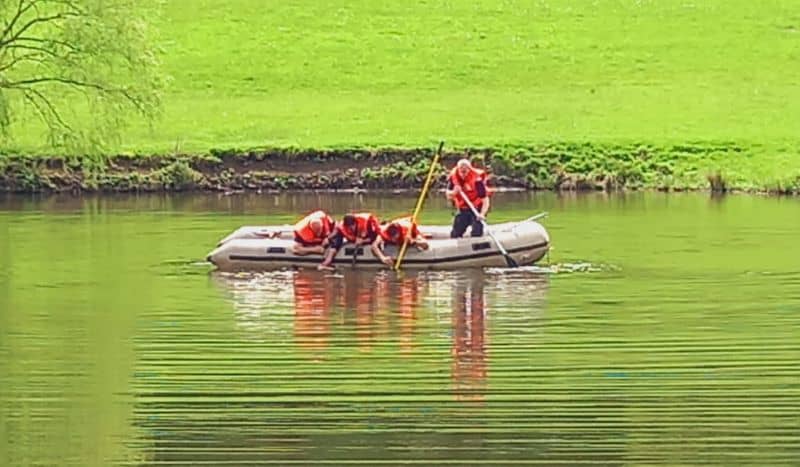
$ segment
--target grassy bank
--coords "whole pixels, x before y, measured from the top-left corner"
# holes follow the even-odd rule
[[[639,186],[704,185],[708,174],[719,172],[735,186],[768,188],[795,179],[793,160],[800,145],[800,89],[796,78],[800,73],[800,4],[771,0],[755,3],[742,0],[700,2],[607,0],[588,3],[565,0],[543,2],[517,1],[383,2],[368,0],[345,2],[177,0],[166,2],[160,28],[166,53],[166,70],[172,77],[162,118],[151,128],[139,123],[128,129],[110,152],[143,155],[184,153],[207,154],[214,148],[425,148],[444,138],[451,148],[493,148],[513,160],[509,171],[534,170],[523,175],[540,187],[544,169],[513,154],[576,148],[564,165],[588,178],[632,164],[641,145],[658,154],[660,169],[643,159],[640,166],[650,171],[635,181]],[[41,129],[30,122],[15,130],[16,144],[10,151],[27,154],[51,154],[41,143]],[[687,153],[677,148],[692,146],[702,150]]]
[[[215,151],[207,155],[123,156],[108,158],[102,167],[84,166],[81,158],[14,157],[0,160],[0,190],[21,192],[42,191],[160,191],[213,190],[231,192],[243,190],[374,189],[420,189],[433,156],[432,149],[341,149],[328,151],[275,148],[261,151]],[[591,190],[656,189],[666,191],[696,190],[765,192],[779,194],[800,194],[800,169],[793,164],[795,158],[790,155],[774,155],[771,168],[782,167],[784,172],[778,177],[764,169],[750,149],[730,144],[701,144],[658,147],[647,145],[554,144],[528,147],[509,146],[497,148],[462,148],[446,151],[438,171],[435,187],[444,188],[447,170],[459,158],[467,156],[492,174],[491,185],[495,187],[540,190]],[[720,168],[728,166],[738,167],[739,172]]]

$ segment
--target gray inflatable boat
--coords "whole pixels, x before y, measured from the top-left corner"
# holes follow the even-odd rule
[[[321,255],[298,256],[292,253],[293,236],[293,225],[278,226],[246,226],[238,229],[220,241],[217,247],[207,255],[207,260],[223,271],[238,270],[265,270],[286,267],[301,267],[314,268],[323,260]],[[506,267],[507,263],[499,249],[490,236],[470,237],[468,231],[465,237],[458,239],[449,239],[450,225],[444,226],[419,226],[420,231],[426,238],[430,246],[426,251],[408,247],[402,263],[402,268],[415,269],[456,269],[474,267]],[[544,227],[533,219],[541,216],[535,216],[525,220],[492,225],[488,226],[496,238],[520,266],[531,265],[540,260],[550,248],[550,238]],[[388,268],[373,255],[369,245],[357,247],[345,244],[335,258],[334,263],[337,267]],[[391,244],[383,250],[388,255],[396,258],[399,249]]]

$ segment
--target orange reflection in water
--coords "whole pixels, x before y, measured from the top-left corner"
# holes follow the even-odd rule
[[[524,297],[529,306],[528,317],[533,321],[541,310],[548,283],[547,276],[524,271],[491,275],[480,271],[448,273],[409,272],[399,275],[385,271],[346,270],[332,274],[310,270],[282,271],[260,274],[218,274],[213,278],[230,292],[240,327],[253,338],[282,338],[288,332],[293,335],[294,344],[313,359],[323,359],[331,347],[354,348],[366,353],[375,346],[396,343],[402,358],[431,358],[423,352],[437,352],[442,338],[442,327],[449,327],[451,332],[449,363],[451,370],[451,386],[456,399],[466,401],[483,401],[488,384],[489,356],[489,311],[485,288],[514,291],[515,296]],[[427,296],[432,299],[426,313],[420,309]],[[436,303],[445,303],[447,308],[443,316],[438,312]]]
[[[455,284],[452,314],[453,334],[451,351],[452,355],[452,376],[455,397],[460,400],[483,400],[487,376],[487,351],[488,345],[486,328],[487,314],[484,297],[483,280],[471,278],[467,281]]]
[[[377,274],[369,271],[348,271],[342,275],[328,275],[316,271],[300,270],[293,275],[294,303],[294,339],[303,348],[314,350],[324,350],[330,343],[333,326],[340,322],[346,336],[348,331],[354,332],[355,341],[361,351],[370,351],[376,342],[397,337],[402,352],[409,353],[414,349],[414,335],[416,327],[417,310],[420,304],[420,279],[416,275],[400,278],[388,273]]]
[[[315,351],[317,358],[329,346],[334,328],[340,325],[342,338],[354,337],[360,351],[370,351],[375,343],[396,338],[402,355],[410,355],[415,349],[415,337],[423,284],[417,276],[398,277],[394,275],[352,271],[340,276],[332,276],[312,271],[297,271],[293,277],[294,295],[294,341],[304,349]],[[469,276],[453,281],[451,363],[451,371],[454,393],[459,400],[482,400],[487,378],[487,314],[482,276]],[[343,345],[349,345],[351,340],[344,340]]]
[[[414,336],[416,325],[417,315],[417,311],[420,305],[420,283],[416,277],[402,279],[397,283],[399,286],[398,301],[399,335],[400,349],[402,353],[407,354],[411,353],[414,349]]]
[[[294,334],[296,343],[304,348],[314,350],[321,350],[327,347],[329,343],[331,320],[331,315],[337,295],[337,290],[320,274],[311,274],[298,271],[293,278],[294,302]]]

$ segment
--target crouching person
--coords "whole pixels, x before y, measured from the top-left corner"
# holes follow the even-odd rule
[[[320,209],[309,214],[295,224],[294,229],[294,243],[292,247],[293,254],[301,256],[312,254],[324,255],[325,249],[328,245],[335,226],[334,220],[325,212]]]
[[[429,246],[427,242],[420,233],[416,223],[413,224],[410,216],[398,218],[393,220],[381,227],[379,234],[371,246],[372,252],[381,262],[390,267],[394,266],[394,259],[384,253],[384,248],[386,244],[396,245],[399,249],[408,238],[408,245],[413,246],[420,250],[427,250]]]
[[[336,224],[334,231],[330,238],[330,247],[323,261],[317,268],[321,270],[334,270],[333,261],[336,255],[346,241],[356,246],[370,244],[374,242],[380,231],[380,226],[378,220],[372,213],[364,212],[365,213],[349,214],[345,215],[340,222]]]

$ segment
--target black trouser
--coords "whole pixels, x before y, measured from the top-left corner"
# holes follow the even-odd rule
[[[459,211],[454,218],[452,229],[450,234],[451,238],[459,238],[463,236],[468,226],[471,226],[471,237],[479,237],[483,235],[483,224],[475,216],[471,209],[467,208]]]
[[[343,234],[338,230],[332,237],[330,245],[332,249],[338,250],[342,247],[346,239]],[[368,243],[370,244],[374,242],[377,237],[377,233],[375,232],[368,231],[367,235]]]

